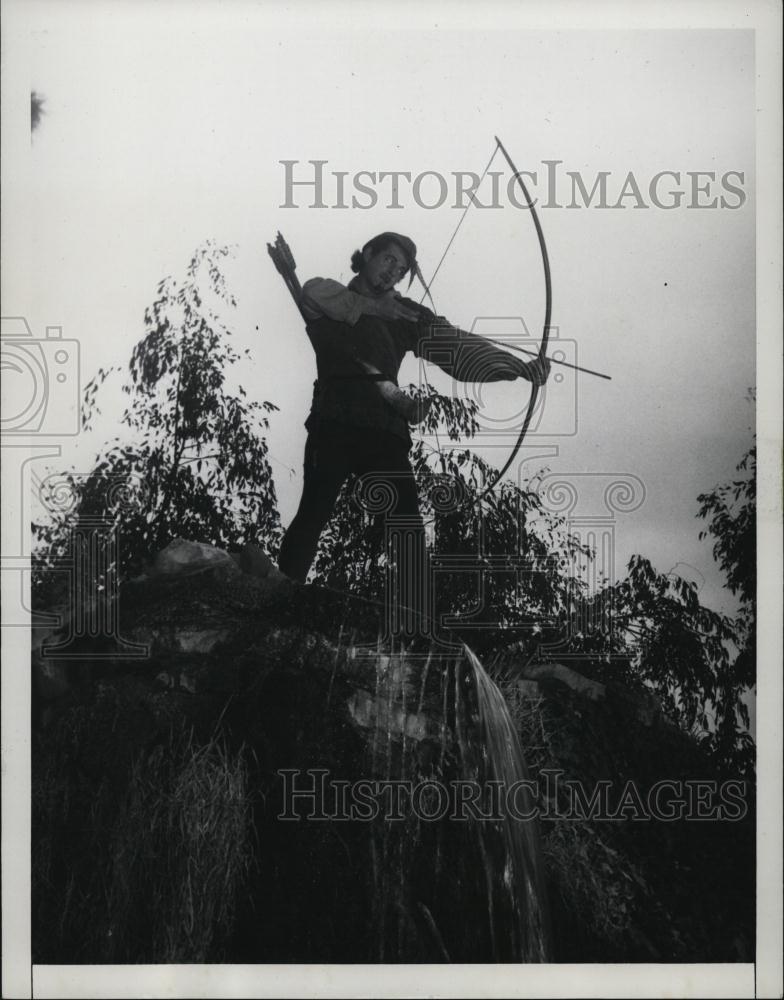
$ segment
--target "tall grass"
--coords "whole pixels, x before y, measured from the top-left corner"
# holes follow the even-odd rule
[[[73,763],[50,758],[49,771],[41,777],[34,807],[33,896],[37,900],[35,961],[150,962],[172,963],[218,961],[233,929],[237,899],[254,858],[247,767],[243,752],[232,755],[218,738],[196,747],[191,733],[181,734],[132,760],[125,788],[111,788],[106,780],[88,789],[89,800],[74,780]],[[58,764],[68,770],[58,774]]]

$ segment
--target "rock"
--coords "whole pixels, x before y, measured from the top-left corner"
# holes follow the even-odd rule
[[[177,538],[156,555],[150,572],[150,576],[185,576],[209,570],[217,569],[231,575],[236,574],[240,571],[235,562],[227,552],[206,543],[189,541]]]
[[[33,654],[32,660],[33,678],[36,695],[45,701],[55,700],[64,696],[71,690],[71,685],[67,661],[54,661]]]
[[[68,615],[68,605],[59,605],[51,609],[51,613],[45,616],[45,623],[31,628],[31,661],[35,694],[45,701],[57,699],[67,694],[71,688],[71,679],[67,661],[47,658],[46,647],[59,644],[67,639],[67,631],[65,625]]]
[[[515,682],[514,686],[519,696],[522,698],[534,701],[538,701],[542,696],[542,691],[538,681],[523,679]]]
[[[159,962],[316,963],[519,961],[524,946],[535,958],[540,922],[530,919],[542,880],[549,881],[554,962],[721,961],[754,945],[753,822],[699,823],[593,817],[588,808],[596,789],[609,784],[612,808],[630,780],[647,806],[650,791],[665,778],[688,797],[690,781],[716,783],[717,774],[705,752],[688,734],[655,721],[662,711],[653,696],[583,676],[563,663],[510,664],[499,674],[512,712],[495,710],[493,726],[480,725],[480,688],[463,655],[415,645],[404,651],[380,640],[387,609],[348,594],[290,584],[256,545],[230,556],[208,545],[178,541],[159,554],[156,576],[125,585],[118,600],[119,635],[149,648],[147,658],[69,661],[75,682],[69,692],[65,669],[37,666],[36,685],[47,698],[32,740],[33,959],[39,964],[83,960],[108,963]],[[413,789],[485,787],[523,775],[499,770],[516,728],[543,805],[541,863],[527,863],[520,844],[526,825],[430,816],[438,797],[414,798]],[[575,815],[575,788],[581,790],[585,815]],[[381,804],[379,815],[364,812],[370,802]]]
[[[406,738],[421,741],[430,736],[435,739],[438,727],[432,723],[428,734],[428,718],[422,713],[411,712],[403,705],[389,700],[383,697],[375,698],[368,692],[357,689],[348,701],[348,708],[352,718],[362,729],[377,730],[399,737],[405,734]]]
[[[238,554],[239,567],[244,574],[263,580],[272,581],[283,581],[289,579],[275,565],[269,557],[258,545],[247,543]]]
[[[133,635],[136,640],[147,645],[155,656],[164,653],[207,655],[229,639],[231,632],[225,628],[204,628],[192,627],[188,622],[180,626],[163,626],[153,629],[139,630]]]
[[[587,678],[563,664],[557,663],[528,664],[524,669],[523,673],[526,680],[540,682],[544,680],[553,680],[566,685],[573,690],[583,696],[594,701],[602,701],[606,695],[605,685]]]
[[[629,717],[649,729],[658,725],[672,725],[663,714],[661,704],[654,693],[644,689],[634,690],[618,685],[613,685],[611,694],[614,701]]]

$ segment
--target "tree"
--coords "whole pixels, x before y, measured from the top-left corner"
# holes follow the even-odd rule
[[[469,448],[455,446],[459,439],[471,438],[478,429],[475,403],[441,396],[428,387],[433,403],[422,429],[436,438],[437,447],[429,448],[421,436],[412,447],[412,463],[420,491],[420,508],[427,526],[431,560],[465,556],[465,568],[438,573],[436,616],[448,614],[468,627],[456,628],[476,651],[488,656],[512,652],[521,665],[532,658],[578,660],[585,675],[653,691],[670,718],[701,741],[722,767],[748,774],[753,770],[754,746],[748,731],[749,715],[742,696],[754,684],[748,615],[734,620],[701,605],[695,587],[674,574],[662,575],[640,554],[630,560],[627,577],[589,588],[584,570],[596,554],[570,534],[567,522],[545,508],[534,481],[525,489],[504,481],[494,494],[482,495],[492,469]],[[382,600],[386,562],[381,519],[368,516],[352,498],[355,482],[348,481],[321,540],[314,568],[314,581]],[[753,538],[753,478],[700,497],[702,513],[714,512],[711,529],[718,537],[715,555],[743,596],[753,587],[753,549],[748,546],[749,532]],[[438,494],[460,498],[450,506],[437,503]],[[476,572],[486,567],[480,601]],[[741,466],[753,474],[753,451]],[[731,516],[729,499],[742,502]]]
[[[570,535],[562,521],[545,508],[537,491],[503,483],[496,493],[481,497],[494,470],[469,448],[456,446],[459,440],[472,437],[478,429],[476,403],[410,387],[410,391],[428,396],[432,404],[412,449],[411,459],[420,494],[420,509],[428,531],[431,562],[447,557],[438,574],[436,617],[446,614],[463,620],[465,637],[476,651],[485,653],[517,641],[526,660],[550,632],[560,634],[560,623],[576,610],[576,600],[585,586],[573,571],[576,561],[589,558],[590,552]],[[368,515],[353,498],[356,480],[353,476],[345,485],[331,519],[321,537],[313,571],[313,581],[338,589],[351,590],[377,602],[383,599],[386,565],[382,518]],[[426,444],[426,435],[435,436],[436,448]]]
[[[737,477],[730,483],[716,486],[711,492],[699,495],[697,499],[701,505],[698,516],[708,522],[708,528],[700,532],[700,538],[714,537],[713,554],[726,576],[728,589],[740,599],[740,609],[736,619],[736,639],[738,653],[732,664],[725,668],[720,679],[719,699],[723,708],[721,722],[713,739],[725,754],[737,739],[738,727],[732,707],[736,706],[742,722],[748,727],[748,713],[740,699],[741,695],[756,685],[756,446],[752,445],[736,467]]]
[[[121,421],[131,434],[104,448],[87,477],[65,476],[77,500],[70,510],[37,527],[39,571],[51,567],[65,554],[73,528],[86,518],[102,517],[115,525],[120,535],[121,571],[135,573],[175,536],[229,548],[253,541],[273,553],[279,544],[281,529],[265,434],[269,413],[277,409],[272,403],[249,400],[245,388],[229,389],[228,374],[242,357],[231,344],[231,331],[220,315],[237,304],[227,289],[221,265],[232,252],[209,241],[197,249],[181,282],[169,276],[159,283],[155,300],[144,314],[145,333],[133,350],[123,392],[130,398]],[[82,427],[89,429],[99,389],[114,369],[102,370],[85,387]],[[119,507],[111,498],[122,497]]]
[[[726,575],[728,589],[740,598],[740,610],[733,619],[701,606],[694,586],[674,575],[659,575],[649,561],[638,555],[630,560],[628,577],[600,595],[613,609],[613,631],[606,638],[607,647],[617,650],[625,646],[632,657],[634,674],[655,692],[672,718],[699,737],[719,765],[727,771],[754,776],[755,746],[749,731],[750,719],[745,696],[756,684],[755,598],[756,586],[756,453],[753,445],[736,467],[737,478],[697,497],[699,518],[709,521],[699,538],[714,537],[713,555]]]

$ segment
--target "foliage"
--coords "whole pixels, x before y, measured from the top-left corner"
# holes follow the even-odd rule
[[[538,491],[506,483],[477,503],[494,469],[472,450],[455,444],[477,432],[476,402],[443,396],[429,387],[419,393],[430,397],[432,404],[410,456],[419,489],[420,508],[429,538],[430,560],[438,569],[437,614],[450,614],[467,624],[472,646],[478,650],[485,644],[521,640],[532,653],[548,625],[573,612],[580,585],[574,579],[573,566],[590,552],[567,532],[564,523],[545,509]],[[381,518],[370,516],[356,499],[357,482],[354,478],[345,485],[332,518],[321,538],[312,579],[338,589],[350,589],[371,599],[381,600],[387,563]]]
[[[710,535],[714,538],[713,554],[725,574],[730,591],[740,598],[741,606],[735,622],[735,641],[739,650],[734,662],[723,670],[719,691],[721,718],[712,737],[720,753],[726,754],[738,737],[732,707],[735,703],[744,708],[739,701],[740,694],[756,685],[756,447],[752,445],[736,467],[738,477],[728,484],[717,486],[710,492],[697,497],[701,505],[698,516],[708,522],[708,528],[700,532],[700,539]],[[748,715],[742,715],[743,722],[748,725]]]
[[[662,575],[642,556],[633,556],[626,579],[604,590],[601,597],[612,609],[612,628],[605,638],[607,649],[628,651],[634,676],[652,689],[671,718],[713,747],[717,757],[741,772],[751,771],[753,764],[753,743],[748,733],[749,719],[748,709],[741,696],[749,686],[736,674],[738,629],[734,620],[701,605],[694,585],[673,574]]]
[[[749,772],[754,762],[748,712],[742,697],[754,684],[754,448],[738,466],[739,479],[698,498],[714,544],[714,554],[743,606],[735,621],[702,606],[692,585],[672,574],[662,577],[643,556],[632,557],[626,578],[590,589],[586,571],[594,553],[568,531],[568,522],[546,509],[535,480],[523,486],[503,481],[493,493],[483,493],[493,469],[464,443],[479,430],[474,402],[439,395],[429,386],[414,392],[432,403],[411,453],[433,568],[438,572],[433,618],[448,621],[481,655],[514,648],[522,664],[534,657],[582,659],[584,672],[650,688],[674,721],[700,738],[724,764]],[[165,278],[145,316],[145,335],[133,351],[125,392],[131,399],[122,419],[134,440],[108,446],[86,478],[65,477],[75,501],[38,529],[38,569],[52,569],[67,552],[74,526],[97,516],[120,531],[122,571],[135,571],[176,536],[230,548],[250,540],[274,555],[280,541],[280,525],[264,433],[273,404],[249,401],[242,385],[232,394],[226,373],[240,360],[218,311],[235,304],[219,266],[230,251],[207,243],[196,252],[181,283]],[[357,481],[346,482],[332,518],[321,537],[312,577],[319,584],[382,601],[388,566],[382,515],[371,515],[358,501]],[[85,426],[89,426],[99,387],[110,373],[101,371],[85,390]]]
[[[203,962],[218,957],[234,929],[237,905],[254,862],[254,840],[251,818],[253,800],[244,749],[231,753],[219,738],[197,744],[191,731],[174,727],[166,740],[129,758],[132,748],[133,704],[123,703],[121,694],[105,692],[95,704],[72,706],[38,742],[34,763],[32,887],[35,904],[34,950],[45,961],[73,962],[102,956],[105,961]]]
[[[265,433],[268,428],[268,414],[277,408],[270,403],[251,401],[241,384],[233,393],[228,386],[228,372],[242,357],[230,343],[231,332],[218,313],[237,304],[227,288],[220,264],[231,252],[208,241],[196,251],[181,282],[169,276],[159,283],[154,303],[144,312],[145,333],[132,352],[128,380],[122,390],[130,398],[121,421],[131,434],[117,439],[100,453],[91,472],[85,476],[66,475],[60,485],[70,489],[71,503],[48,523],[37,526],[39,570],[52,567],[66,554],[74,528],[89,518],[99,518],[120,532],[122,571],[135,571],[176,536],[228,548],[249,541],[274,551],[279,543],[280,525]],[[99,388],[112,372],[103,370],[86,385],[82,425],[89,430]]]
[[[744,605],[751,605],[755,599],[756,589],[756,446],[752,446],[735,468],[740,477],[728,484],[717,486],[709,493],[699,495],[697,499],[701,505],[698,517],[709,521],[708,528],[700,533],[700,539],[712,534],[715,540],[713,554],[727,578],[727,585],[733,594],[738,594]]]
[[[578,808],[568,786],[581,788],[586,798],[606,781],[611,810],[620,785],[631,780],[642,802],[650,809],[651,791],[661,780],[674,781],[684,803],[690,803],[689,783],[718,786],[722,763],[676,726],[628,724],[628,703],[609,697],[596,701],[559,685],[530,694],[502,669],[493,671],[521,735],[531,776],[536,781],[544,808],[539,825],[548,878],[555,939],[555,961],[705,961],[748,960],[754,952],[754,791],[750,782],[744,787],[745,818],[696,823],[687,816],[668,822],[608,821],[599,809],[594,815]]]
[[[746,658],[750,633],[747,617],[734,620],[701,605],[695,587],[675,574],[662,575],[640,554],[630,560],[627,577],[618,582],[604,581],[591,591],[585,571],[595,554],[570,533],[566,521],[546,509],[533,480],[525,488],[503,481],[493,494],[482,495],[492,470],[478,455],[458,442],[477,433],[476,403],[438,395],[428,386],[433,404],[412,449],[412,464],[420,491],[420,507],[428,530],[431,565],[438,571],[434,617],[449,615],[457,630],[477,651],[486,654],[514,647],[521,663],[536,657],[579,659],[584,673],[652,690],[672,719],[699,739],[729,768],[748,774],[753,770],[754,746],[748,731],[749,714],[742,697],[753,683],[753,658]],[[387,562],[381,520],[368,515],[356,500],[356,481],[346,484],[330,524],[322,536],[314,570],[314,580],[338,589],[348,589],[375,600],[382,599]],[[703,516],[712,511],[711,531],[719,537],[714,552],[734,588],[747,595],[753,586],[754,552],[747,539],[753,532],[753,481],[748,478],[700,498]],[[741,467],[753,471],[753,450]],[[729,500],[741,501],[740,511],[733,513]]]

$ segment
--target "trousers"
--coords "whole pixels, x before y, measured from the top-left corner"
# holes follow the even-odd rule
[[[387,431],[329,421],[319,421],[309,431],[305,447],[303,492],[297,512],[284,537],[280,551],[279,568],[290,578],[304,583],[314,559],[320,536],[330,517],[343,484],[350,475],[371,476],[367,484],[371,497],[381,495],[385,515],[407,519],[416,534],[421,534],[421,545],[424,546],[424,528],[420,514],[416,483],[408,455],[410,445],[398,436]]]

